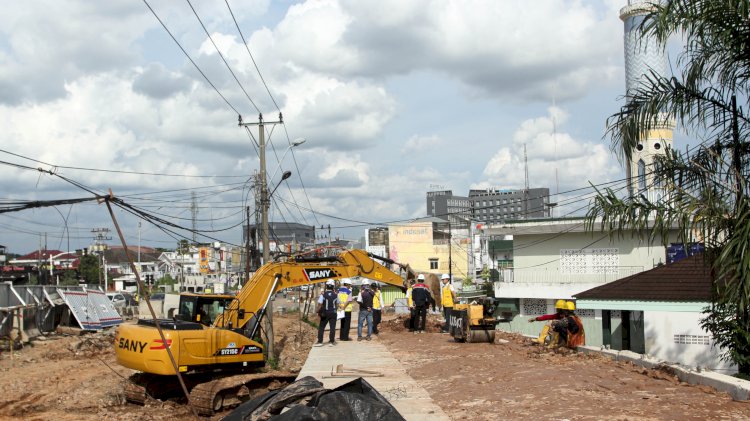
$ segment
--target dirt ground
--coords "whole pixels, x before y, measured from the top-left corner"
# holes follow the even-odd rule
[[[22,349],[11,353],[7,351],[0,352],[0,420],[11,419],[38,420],[93,420],[108,419],[131,420],[169,420],[184,416],[191,417],[191,411],[180,402],[150,400],[143,406],[126,403],[121,392],[125,379],[135,371],[116,365],[114,353],[114,328],[101,333],[89,333],[81,336],[54,334],[28,344]],[[296,313],[283,316],[275,315],[274,320],[276,352],[280,352],[279,368],[299,372],[315,339],[316,331],[309,325],[300,321]],[[213,417],[218,420],[230,411],[226,411]]]
[[[382,326],[380,339],[404,365],[410,374],[452,419],[495,420],[744,420],[750,419],[750,402],[736,402],[728,395],[704,386],[692,386],[681,382],[674,376],[662,371],[644,369],[629,363],[615,362],[608,358],[573,353],[565,355],[545,351],[519,335],[498,332],[495,343],[457,343],[448,335],[438,333],[439,324],[435,318],[428,323],[427,333],[415,335],[406,331],[401,320],[388,320]]]
[[[495,344],[480,343],[476,344],[456,343],[449,336],[438,333],[439,323],[434,317],[428,322],[427,333],[418,335],[407,332],[400,319],[387,320],[382,324],[379,338],[407,368],[409,373],[432,397],[452,419],[489,420],[745,420],[750,419],[750,403],[732,401],[729,396],[707,387],[692,386],[681,383],[669,373],[639,368],[628,363],[614,362],[606,358],[579,354],[564,355],[546,352],[515,335],[499,333]],[[123,383],[133,371],[116,365],[112,344],[114,335],[113,331],[80,336],[56,334],[36,341],[11,355],[7,351],[0,353],[0,419],[51,420],[79,420],[110,419],[133,420],[168,420],[192,415],[181,402],[150,401],[144,406],[125,403],[121,392]],[[293,313],[274,318],[280,368],[293,371],[301,368],[315,339],[316,331]],[[230,411],[212,417],[218,420]]]

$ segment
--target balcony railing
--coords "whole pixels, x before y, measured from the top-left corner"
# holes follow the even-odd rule
[[[500,282],[531,283],[604,283],[611,282],[632,275],[642,272],[646,269],[641,266],[628,266],[626,267],[608,267],[590,268],[587,273],[564,273],[556,269],[550,270],[528,269],[514,269],[512,268],[500,270]]]

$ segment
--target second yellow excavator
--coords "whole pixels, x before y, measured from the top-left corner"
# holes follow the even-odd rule
[[[161,339],[154,320],[139,320],[137,324],[121,325],[115,337],[116,360],[120,365],[139,371],[125,389],[127,400],[144,403],[146,396],[153,396],[175,387],[175,365],[183,377],[190,392],[190,402],[202,415],[209,415],[227,405],[237,403],[239,397],[260,383],[269,383],[280,379],[273,373],[260,373],[256,369],[265,365],[264,346],[260,338],[260,326],[271,298],[279,291],[286,288],[322,283],[329,279],[361,277],[407,289],[408,280],[415,276],[408,266],[358,250],[349,250],[332,257],[292,258],[285,262],[273,262],[263,265],[232,299],[222,296],[199,296],[187,294],[182,296],[179,313],[173,318],[158,321],[166,340]],[[166,348],[171,350],[176,364],[172,364]],[[394,272],[383,264],[395,265],[399,273]]]

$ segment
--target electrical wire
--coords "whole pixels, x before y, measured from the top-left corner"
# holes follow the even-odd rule
[[[247,92],[242,84],[239,80],[224,56],[221,52],[193,6],[190,0],[186,0],[186,1],[190,7],[201,26],[222,60],[249,101],[258,113],[262,113],[258,107]]]
[[[230,108],[234,111],[237,116],[242,115],[226,98],[209,79],[178,41],[167,27],[165,24],[150,5],[147,0],[142,0],[145,4],[162,26],[172,39],[193,65],[203,77],[206,81]]]

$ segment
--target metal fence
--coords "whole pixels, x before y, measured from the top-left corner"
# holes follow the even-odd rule
[[[64,287],[60,286],[16,285],[9,283],[0,283],[0,338],[8,339],[15,343],[26,342],[35,337],[54,331],[60,325],[77,325],[86,330],[97,330],[122,323],[121,318],[103,291],[77,286]]]

